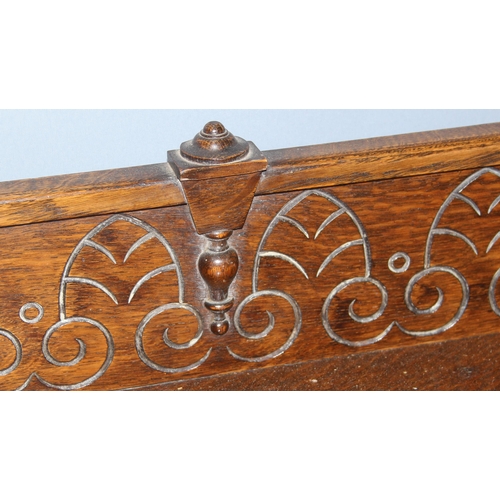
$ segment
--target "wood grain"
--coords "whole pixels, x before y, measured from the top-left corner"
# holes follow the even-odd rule
[[[0,184],[0,304],[0,389],[108,390],[146,388],[172,390],[368,390],[498,389],[500,324],[500,168],[500,124],[495,124],[267,152],[262,156],[255,146],[229,134],[216,121],[183,147],[191,160],[182,159],[180,150],[169,155],[185,163],[172,169],[169,163]],[[223,238],[212,242],[204,234],[213,230]]]
[[[494,358],[500,319],[489,302],[489,290],[500,261],[500,243],[491,244],[500,228],[500,205],[491,206],[500,193],[500,176],[493,170],[469,170],[400,178],[255,197],[245,226],[232,234],[228,243],[238,253],[240,266],[229,292],[234,301],[228,332],[222,336],[211,333],[212,315],[205,310],[206,286],[198,271],[198,259],[206,238],[197,234],[186,205],[131,212],[112,219],[102,216],[21,226],[1,229],[0,329],[16,336],[22,347],[22,359],[16,368],[0,378],[1,389],[81,388],[85,390],[123,389],[192,382],[188,387],[212,387],[213,380],[194,382],[205,377],[224,376],[216,388],[308,388],[310,382],[316,388],[494,388],[498,377],[498,365]],[[432,266],[440,266],[441,271],[423,277],[411,290],[411,301],[421,310],[433,307],[442,291],[443,304],[429,315],[414,314],[404,301],[409,282],[425,268],[426,245],[433,222],[440,212],[440,228],[449,228],[469,238],[477,252],[462,238],[446,234],[435,234],[430,256]],[[328,261],[329,256],[346,243],[359,240],[359,229],[347,212],[337,214],[340,204],[348,208],[362,225],[370,246],[370,278],[384,285],[388,299],[383,314],[364,324],[350,318],[349,307],[362,318],[375,314],[381,303],[381,292],[373,283],[366,281],[367,255],[361,244],[348,246]],[[454,268],[467,280],[469,299],[461,319],[441,332],[421,337],[410,332],[430,331],[450,322],[464,298],[460,280],[441,269]],[[334,288],[355,276],[364,279],[338,291],[328,307],[326,321],[342,340],[365,345],[348,345],[327,335],[321,309]],[[0,334],[0,371],[14,365],[17,351],[8,337]],[[44,315],[37,323],[26,323],[19,314],[23,305],[36,303],[43,307]],[[64,318],[91,318],[95,323],[61,323],[60,292],[65,270],[69,279],[64,296]],[[472,204],[458,197],[441,213],[440,209],[457,186],[473,175],[482,174],[461,192]],[[408,255],[408,269],[402,270],[404,262],[395,261],[397,273],[388,264],[397,251]],[[451,354],[446,368],[432,367],[432,361],[444,359],[448,343]],[[189,346],[177,350],[163,341],[185,346],[197,337],[197,313],[201,319],[200,337]],[[111,343],[96,325],[103,325],[113,340],[113,358],[106,368]],[[143,325],[141,343],[150,365],[141,358],[137,345],[139,325]],[[331,370],[344,365],[346,374],[330,384]],[[170,244],[172,254],[158,237],[145,238],[149,234],[145,228],[152,228]],[[78,338],[87,345],[84,358],[71,365],[79,351]],[[476,350],[480,354],[471,361],[459,362],[464,353]],[[60,364],[49,362],[42,349],[46,338],[50,355]],[[430,372],[417,384],[419,364]],[[300,327],[294,335],[297,319],[292,303],[300,309]],[[247,339],[236,330],[237,314],[243,331],[249,334]],[[273,325],[266,337],[258,334],[271,324],[271,313]],[[367,342],[386,330],[386,335],[377,342]],[[32,306],[27,312],[30,319],[37,314]],[[387,382],[378,380],[388,369]],[[90,233],[92,243],[81,246]],[[260,251],[259,270],[253,272]],[[269,290],[283,293],[256,295]],[[102,376],[92,379],[105,366]],[[388,367],[395,362],[393,376]],[[465,377],[471,368],[475,376]],[[405,379],[403,371],[413,374]]]
[[[269,163],[267,169],[263,174],[255,192],[259,195],[314,188],[474,168],[500,164],[500,123],[491,124],[379,138],[269,151],[262,153]],[[0,183],[0,228],[32,223],[179,205],[186,202],[176,175],[167,162],[146,166]]]
[[[243,227],[254,197],[256,188],[261,174],[258,172],[249,174],[220,179],[220,178],[197,180],[199,181],[189,180],[182,181],[182,185],[189,204],[190,213],[197,232],[203,234],[221,230],[239,229]]]
[[[267,194],[287,191],[346,184],[466,169],[500,164],[500,123],[482,125],[408,134],[377,138],[286,149],[264,152],[269,165],[257,189],[257,194]]]
[[[273,367],[180,381],[139,388],[143,390],[190,391],[388,391],[473,391],[500,390],[500,334],[489,334],[414,346],[360,353],[350,355]]]
[[[0,183],[0,227],[5,227],[49,221],[60,220],[126,211],[177,205],[186,203],[179,183],[168,162],[152,165],[48,177]]]
[[[238,229],[243,227],[249,210],[262,172],[267,166],[267,161],[255,145],[230,133],[220,122],[209,122],[195,138],[182,144],[180,150],[168,151],[168,159],[173,169],[181,182],[196,230],[201,234]]]

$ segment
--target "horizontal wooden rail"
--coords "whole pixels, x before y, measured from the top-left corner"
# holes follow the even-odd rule
[[[27,180],[11,181],[0,183],[0,227],[5,227],[57,220],[62,220],[88,216],[180,205],[186,203],[180,184],[167,162],[144,166],[47,177]]]
[[[278,150],[265,152],[269,167],[262,177],[256,194],[265,194],[387,179],[476,168],[480,166],[491,166],[500,164],[500,123],[489,124],[360,140]]]
[[[500,164],[500,123],[482,125],[312,146],[267,151],[263,153],[268,162],[267,170],[263,174],[255,192],[258,195],[387,179],[475,168]],[[150,165],[0,183],[0,228],[33,223],[180,205],[186,203],[179,181],[168,162]]]

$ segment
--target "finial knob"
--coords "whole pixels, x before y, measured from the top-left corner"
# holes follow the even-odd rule
[[[206,124],[201,133],[201,135],[207,136],[209,137],[214,136],[218,136],[218,137],[226,135],[230,134],[229,133],[225,128],[223,124],[217,121],[211,121]]]
[[[211,121],[206,124],[202,131],[195,136],[193,140],[185,142],[181,145],[180,149],[181,155],[191,161],[204,164],[211,163],[217,164],[231,162],[247,154],[249,150],[249,146],[247,141],[235,136],[226,129],[223,124],[217,121]]]

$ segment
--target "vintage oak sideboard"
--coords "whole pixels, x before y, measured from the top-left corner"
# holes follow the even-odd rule
[[[5,390],[114,390],[118,389],[201,390],[490,390],[500,388],[500,123],[272,151],[260,151],[257,145],[233,135],[219,122],[209,122],[195,137],[169,153],[166,162],[153,165],[0,183],[0,389]]]

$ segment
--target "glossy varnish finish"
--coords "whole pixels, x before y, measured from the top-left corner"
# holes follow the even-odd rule
[[[146,166],[49,177],[0,183],[0,227],[20,225],[55,220],[61,220],[100,214],[110,214],[123,211],[185,204],[185,199],[180,185],[168,162]]]
[[[277,192],[376,180],[474,168],[500,164],[500,123],[362,140],[263,152],[268,165],[257,187],[257,194],[268,194]],[[186,203],[178,179],[169,162],[145,166],[0,183],[0,227],[94,215],[170,206]]]
[[[500,171],[494,167],[500,160],[499,125],[411,135],[412,147],[400,137],[265,153],[268,168],[251,173],[260,177],[254,200],[241,228],[217,226],[218,234],[199,230],[193,222],[191,206],[185,204],[179,171],[155,167],[159,182],[145,181],[145,189],[156,189],[168,177],[167,201],[154,199],[149,207],[121,209],[143,196],[128,175],[117,211],[107,211],[116,192],[110,187],[110,199],[88,209],[100,215],[87,216],[66,202],[63,177],[46,207],[54,206],[58,195],[63,200],[59,219],[51,211],[52,221],[39,223],[43,205],[42,193],[51,181],[31,182],[31,191],[21,192],[27,181],[0,187],[8,195],[0,231],[2,276],[0,288],[0,386],[4,389],[121,389],[125,388],[262,390],[331,389],[496,389],[498,377],[498,336],[500,320],[496,291],[500,258]],[[26,213],[9,212],[22,199],[36,199],[38,208],[31,224],[12,226],[15,220],[28,222]],[[236,196],[224,161],[211,179]],[[96,192],[96,185],[82,191],[72,175],[67,178],[68,192],[81,199]],[[228,321],[222,332],[213,326],[216,321]],[[213,210],[207,205],[207,219]]]

